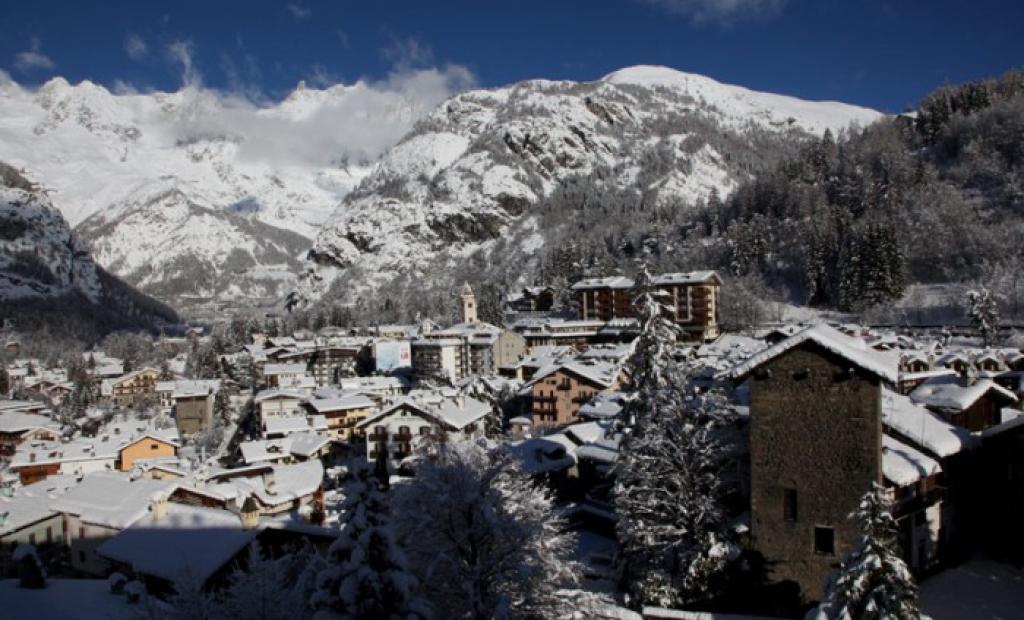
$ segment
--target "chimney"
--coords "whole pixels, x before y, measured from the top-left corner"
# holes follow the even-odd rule
[[[259,505],[251,495],[247,497],[240,510],[239,515],[243,529],[249,530],[254,529],[258,526],[260,514]]]
[[[270,495],[276,495],[277,491],[276,486],[276,481],[273,470],[264,473],[262,477],[264,485],[266,492]]]
[[[156,522],[162,521],[167,516],[168,506],[168,498],[165,496],[160,496],[151,500],[150,509],[153,516],[153,521]]]

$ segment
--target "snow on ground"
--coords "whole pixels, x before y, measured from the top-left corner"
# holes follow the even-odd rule
[[[955,568],[943,572],[921,583],[921,607],[923,612],[936,620],[1008,620],[1024,617],[1024,569],[983,559],[977,559]]]
[[[33,590],[18,588],[18,580],[6,579],[0,581],[0,616],[13,619],[52,620],[106,620],[127,617],[136,608],[126,603],[125,597],[111,594],[106,579],[48,579],[46,589]]]

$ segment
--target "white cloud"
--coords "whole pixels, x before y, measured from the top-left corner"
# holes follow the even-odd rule
[[[147,55],[148,49],[146,42],[140,35],[134,34],[130,34],[126,36],[124,43],[124,50],[131,60],[138,62],[142,60]]]
[[[286,4],[286,8],[292,15],[294,19],[298,21],[305,20],[311,17],[312,13],[311,9],[295,2]]]
[[[781,11],[788,0],[644,0],[647,2],[661,7],[666,10],[689,18],[696,24],[716,23],[725,24],[748,18],[776,14]]]
[[[189,40],[179,40],[168,45],[166,49],[168,57],[175,63],[180,65],[181,69],[181,77],[183,86],[198,86],[202,80],[199,72],[194,63],[194,44]]]
[[[402,39],[392,35],[390,45],[381,49],[381,55],[399,69],[426,66],[433,62],[433,51],[429,45],[424,44],[412,37]]]
[[[196,85],[182,90],[181,114],[171,129],[171,138],[175,143],[189,142],[211,136],[222,136],[237,144],[239,158],[247,161],[262,162],[275,167],[333,167],[344,161],[374,161],[412,128],[413,124],[450,96],[475,85],[475,76],[460,64],[420,69],[396,68],[382,80],[360,80],[352,84],[340,84],[324,67],[314,67],[305,93],[294,95],[283,103],[270,105],[254,99],[250,90],[224,92]]]
[[[42,69],[54,69],[55,63],[41,51],[41,41],[36,37],[32,37],[29,50],[23,51],[16,54],[14,65],[20,72],[29,72]]]

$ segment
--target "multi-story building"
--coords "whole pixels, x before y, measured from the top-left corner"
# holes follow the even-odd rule
[[[160,376],[160,370],[147,367],[104,382],[101,387],[104,394],[118,407],[129,407],[137,404],[148,397],[155,397],[155,388]]]
[[[599,392],[619,389],[626,379],[622,364],[614,362],[585,359],[572,359],[557,362],[539,370],[531,379],[532,412],[533,428],[546,429],[562,427],[579,421],[580,408]]]
[[[668,273],[652,277],[652,284],[666,293],[668,297],[666,301],[672,309],[672,318],[693,340],[713,340],[719,336],[719,300],[722,281],[715,271],[696,271],[683,273]],[[576,295],[579,315],[582,320],[608,322],[614,319],[635,318],[638,314],[633,302],[637,294],[636,285],[632,279],[622,276],[585,279],[574,284],[572,288]]]
[[[384,457],[391,467],[398,466],[404,458],[412,455],[415,448],[423,441],[457,441],[483,436],[483,419],[491,410],[490,405],[472,398],[460,395],[453,398],[447,397],[416,399],[402,398],[383,410],[360,421],[356,427],[365,433],[368,460],[375,461]]]
[[[353,394],[334,398],[313,398],[308,401],[307,406],[313,414],[324,416],[327,422],[328,434],[332,439],[349,440],[353,435],[358,434],[356,426],[359,422],[369,416],[376,406],[373,400],[363,394]]]

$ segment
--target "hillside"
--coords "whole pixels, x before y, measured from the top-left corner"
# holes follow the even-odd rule
[[[58,329],[77,327],[85,338],[119,327],[150,328],[177,321],[177,317],[171,309],[139,293],[97,265],[86,247],[71,230],[67,222],[50,201],[45,191],[27,180],[17,170],[0,162],[0,316],[17,319],[20,328],[29,330],[50,322]]]
[[[699,203],[730,194],[737,185],[770,168],[807,139],[829,129],[837,133],[852,124],[867,124],[882,116],[872,110],[831,102],[809,102],[783,96],[761,93],[661,67],[631,67],[587,83],[534,80],[496,89],[465,92],[445,102],[401,140],[332,214],[318,236],[299,293],[306,302],[323,298],[353,302],[373,290],[384,291],[391,309],[401,305],[400,316],[432,311],[470,263],[487,265],[492,281],[495,264],[505,262],[516,267],[499,278],[501,285],[526,283],[540,272],[541,255],[576,239],[561,224],[554,202],[583,185],[591,189],[581,199],[591,205],[615,196],[621,215],[624,203],[678,217]],[[606,220],[588,218],[585,223],[593,229],[629,225],[612,215]],[[404,295],[400,290],[415,283],[418,295]]]
[[[991,287],[1003,302],[1004,314],[1024,319],[1024,285],[1021,281],[1021,252],[1017,249],[1024,225],[1024,72],[1015,71],[998,78],[941,88],[926,97],[912,114],[878,121],[862,130],[835,139],[830,135],[806,147],[758,179],[742,184],[724,204],[710,207],[694,220],[690,241],[721,248],[712,261],[735,276],[752,276],[784,290],[796,303],[857,312],[878,311],[891,320],[902,320],[888,309],[915,284],[931,286],[949,283]],[[943,302],[962,315],[962,298]],[[927,300],[903,299],[903,306],[920,305]]]

